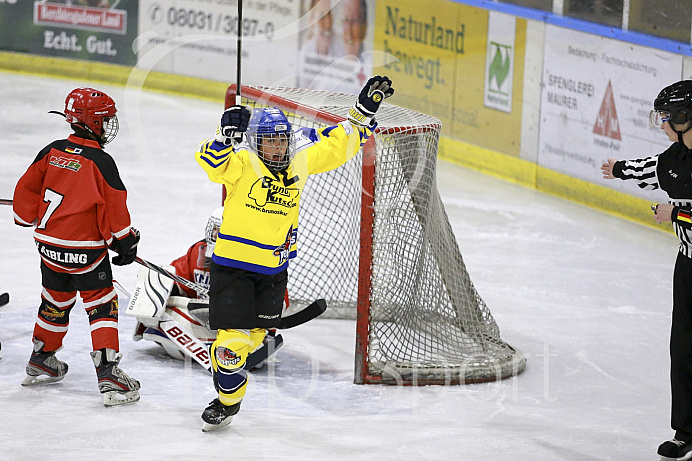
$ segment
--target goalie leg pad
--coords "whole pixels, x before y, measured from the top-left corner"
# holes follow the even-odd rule
[[[238,330],[229,329],[225,330],[218,330],[216,339],[212,345],[212,352],[211,356],[214,375],[214,381],[218,391],[220,403],[227,406],[238,404],[243,400],[247,386],[247,372],[245,365],[248,355],[261,344],[265,334],[265,329],[245,330]]]

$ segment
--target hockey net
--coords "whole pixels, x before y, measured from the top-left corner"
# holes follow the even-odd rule
[[[497,324],[470,279],[436,187],[437,148],[441,123],[433,117],[384,103],[377,113],[378,128],[359,154],[343,166],[332,171],[310,176],[301,195],[298,242],[298,254],[289,267],[289,295],[292,309],[299,309],[319,298],[325,298],[328,306],[326,316],[357,319],[356,332],[355,382],[417,385],[470,383],[503,379],[523,371],[526,360],[522,353],[502,340]],[[343,121],[356,96],[315,90],[242,86],[243,103],[254,107],[276,106],[285,112],[295,129],[301,127],[320,128]],[[226,107],[235,103],[235,84],[226,93]]]

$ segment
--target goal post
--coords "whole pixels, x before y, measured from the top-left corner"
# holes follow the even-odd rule
[[[522,353],[502,340],[495,320],[470,279],[436,186],[436,161],[441,122],[433,117],[383,102],[377,113],[378,128],[356,157],[337,169],[310,177],[301,193],[297,256],[289,267],[289,296],[292,309],[300,309],[318,298],[325,298],[329,307],[325,316],[356,319],[356,335],[354,381],[359,384],[394,384],[405,385],[458,384],[500,380],[524,371],[526,360]],[[320,129],[344,120],[357,96],[316,90],[242,85],[243,103],[255,108],[273,106],[284,111],[296,130],[301,127]],[[226,92],[225,107],[235,104],[235,85],[231,85]]]

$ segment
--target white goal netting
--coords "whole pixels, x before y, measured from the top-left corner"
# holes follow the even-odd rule
[[[497,324],[470,279],[436,187],[436,166],[440,121],[433,117],[384,103],[377,114],[378,128],[373,138],[354,159],[338,169],[310,177],[302,193],[298,240],[298,256],[289,267],[289,295],[292,309],[298,309],[319,298],[325,298],[328,305],[326,316],[357,319],[355,381],[359,383],[446,384],[497,380],[517,374],[524,369],[526,360],[522,354],[501,339]],[[286,88],[243,87],[243,103],[256,107],[275,106],[284,110],[295,127],[321,128],[343,121],[356,96],[328,92]],[[227,96],[227,105],[232,103],[231,96]]]

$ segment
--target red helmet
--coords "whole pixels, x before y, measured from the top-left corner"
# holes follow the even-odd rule
[[[65,118],[68,123],[78,125],[94,134],[100,141],[103,146],[114,139],[117,133],[119,126],[116,113],[117,111],[113,99],[103,92],[92,88],[77,88],[68,94],[65,101]]]

